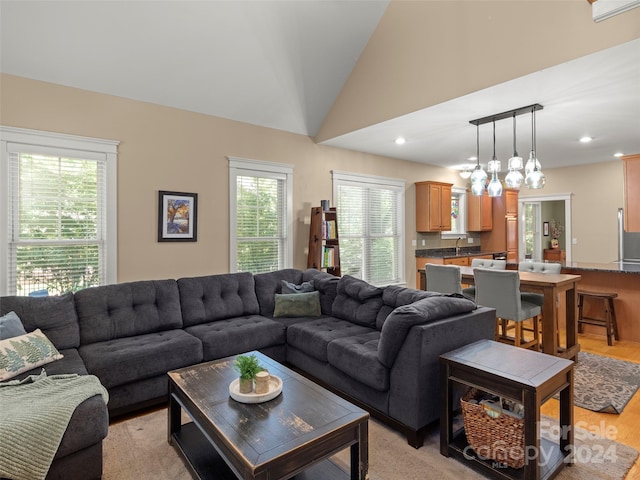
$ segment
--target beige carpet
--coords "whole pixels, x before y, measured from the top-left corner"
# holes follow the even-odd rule
[[[104,457],[103,480],[187,480],[191,478],[176,452],[167,442],[167,411],[162,409],[111,425],[104,443]],[[369,432],[370,480],[424,480],[437,479],[442,480],[481,479],[486,478],[467,468],[459,461],[439,455],[439,433],[436,428],[428,435],[423,448],[415,449],[407,444],[404,437],[375,420],[371,420]],[[636,450],[612,441],[583,433],[576,442],[575,450],[582,461],[571,467],[564,468],[557,478],[563,480],[580,479],[599,480],[622,480],[638,455]],[[335,456],[335,461],[346,468],[349,460],[348,449]]]

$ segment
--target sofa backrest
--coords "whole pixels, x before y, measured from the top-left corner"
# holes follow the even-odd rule
[[[401,306],[410,304],[420,299],[430,297],[428,296],[441,295],[436,292],[425,291],[393,285],[389,286],[385,287],[382,296],[383,304],[378,313],[376,319],[376,329],[381,330],[385,321],[389,315],[396,308]]]
[[[15,296],[0,297],[0,316],[12,311],[18,315],[26,331],[30,332],[39,328],[55,346],[58,350],[80,347],[80,333],[73,294],[68,293],[60,296],[37,297]]]
[[[78,291],[75,295],[76,307],[80,329],[80,340],[83,345],[120,338],[173,329],[182,328],[182,321],[177,283],[173,280],[160,280],[158,281],[142,281],[95,287]]]
[[[383,289],[372,285],[362,280],[356,278],[349,275],[346,275],[340,278],[337,287],[337,294],[332,306],[332,313],[335,317],[350,321],[354,323],[372,328],[376,328],[376,317],[383,303],[382,297]]]
[[[302,271],[295,269],[283,269],[275,271],[253,275],[255,283],[255,292],[259,306],[259,313],[264,316],[272,317],[274,312],[275,304],[275,293],[281,293],[282,280],[297,285],[301,284],[303,280],[302,275]]]
[[[177,281],[180,300],[180,307],[182,311],[182,319],[184,327],[235,317],[259,314],[260,310],[255,290],[254,275],[246,272],[182,278]]]
[[[307,282],[313,280],[315,290],[320,291],[320,296],[321,314],[332,316],[332,306],[337,294],[337,288],[340,278],[323,271],[321,271],[314,269],[308,269],[303,272],[302,279],[303,282]]]

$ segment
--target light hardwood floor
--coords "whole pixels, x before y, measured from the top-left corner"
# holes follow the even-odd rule
[[[574,423],[585,422],[589,426],[601,428],[602,424],[606,427],[613,426],[617,430],[616,441],[634,448],[640,452],[640,391],[638,391],[626,406],[621,414],[598,413],[577,407],[574,408]],[[607,345],[606,337],[594,335],[585,334],[578,336],[582,351],[633,362],[640,363],[640,344],[633,342],[616,341],[612,347]],[[550,399],[542,408],[542,413],[553,417],[558,418],[558,402]],[[625,480],[640,480],[640,459],[638,459],[627,475]]]

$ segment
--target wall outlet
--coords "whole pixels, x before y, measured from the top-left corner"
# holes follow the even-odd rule
[[[414,238],[411,242],[412,246],[415,247],[417,246],[417,240],[415,239]]]
[[[474,241],[475,240],[471,237],[468,237],[467,240],[469,244],[472,244]]]
[[[304,216],[303,220],[303,224],[306,225],[310,225],[310,216]]]
[[[423,238],[421,245],[424,246],[426,245],[426,242]]]
[[[578,239],[576,238],[572,238],[572,245],[577,245],[578,243]]]
[[[308,255],[309,251],[309,249],[310,248],[306,247],[304,249],[304,254],[307,255]]]

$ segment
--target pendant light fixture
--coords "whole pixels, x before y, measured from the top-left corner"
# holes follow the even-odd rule
[[[513,116],[513,148],[514,152],[512,157],[508,161],[508,172],[505,178],[505,184],[511,188],[520,188],[524,180],[524,175],[519,171],[523,169],[523,159],[518,154],[516,146],[516,114],[514,111]]]
[[[488,171],[492,173],[492,177],[487,187],[487,192],[490,197],[498,197],[502,195],[502,185],[497,175],[500,170],[501,166],[500,161],[498,161],[496,156],[495,149],[495,119],[493,122],[493,155],[492,159],[489,163],[488,167]]]
[[[537,158],[536,147],[536,132],[535,107],[531,109],[532,115],[532,145],[529,159],[525,168],[526,176],[525,183],[529,189],[539,189],[543,188],[546,182],[546,178],[541,169],[541,164]]]
[[[476,157],[477,163],[471,175],[471,186],[472,194],[476,196],[483,195],[485,188],[487,174],[482,167],[479,162],[480,155],[479,154],[479,124],[480,123],[476,124],[477,130],[477,152]]]

